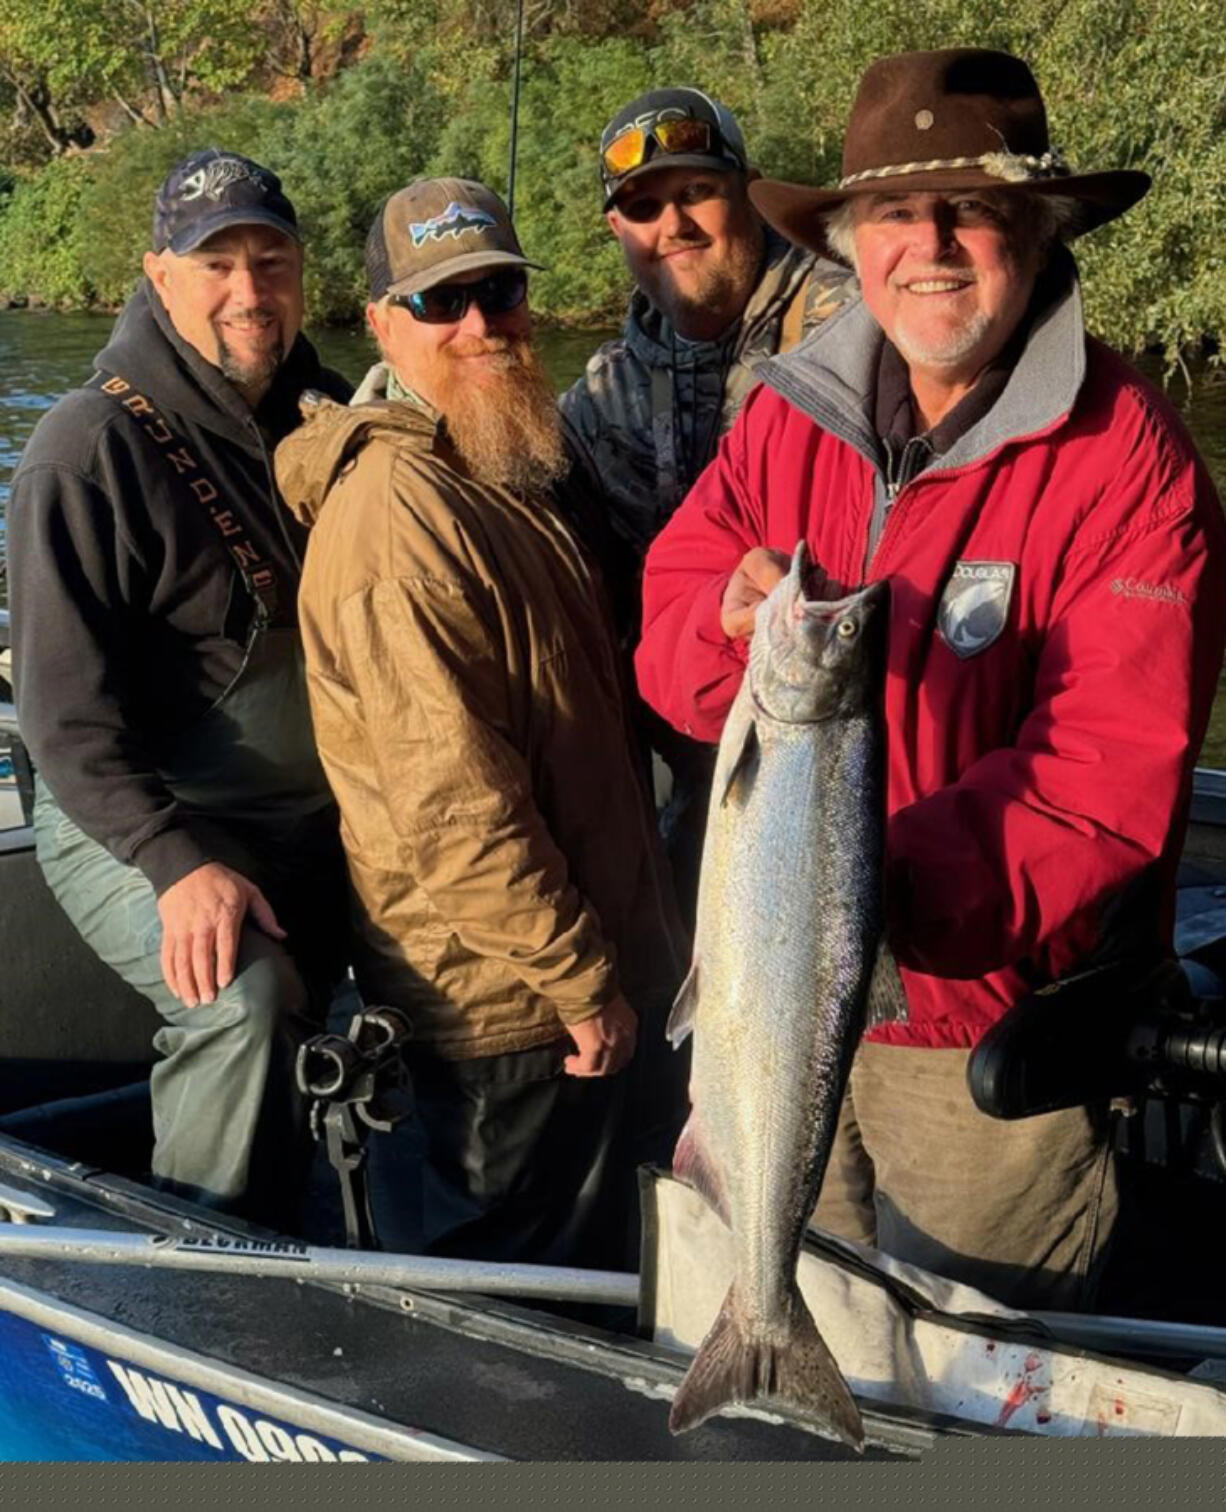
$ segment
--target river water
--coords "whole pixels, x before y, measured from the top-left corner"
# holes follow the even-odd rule
[[[41,413],[66,390],[88,376],[94,354],[103,346],[111,324],[111,317],[76,313],[0,311],[0,531],[9,477],[25,441]],[[1170,390],[1222,493],[1226,498],[1226,373],[1214,373],[1200,363],[1193,368],[1191,399],[1181,378]],[[585,360],[608,332],[543,331],[539,337],[543,357],[559,388],[569,384],[582,370]],[[325,362],[356,381],[374,358],[374,347],[361,332],[329,329],[310,333]],[[1226,679],[1222,681],[1201,764],[1226,769]],[[1137,364],[1152,380],[1161,381],[1161,365],[1156,359],[1142,358]]]

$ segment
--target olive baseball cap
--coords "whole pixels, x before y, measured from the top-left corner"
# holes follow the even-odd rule
[[[510,265],[540,269],[542,265],[525,258],[504,202],[495,192],[479,182],[455,178],[418,179],[390,196],[379,210],[368,234],[364,258],[372,298],[377,300],[388,294],[404,295],[421,292],[460,274],[484,268]]]
[[[243,155],[209,147],[191,155],[171,168],[156,197],[153,221],[152,246],[155,253],[168,249],[177,255],[187,254],[218,231],[237,225],[265,224],[296,241],[300,240],[296,214],[276,174]]]

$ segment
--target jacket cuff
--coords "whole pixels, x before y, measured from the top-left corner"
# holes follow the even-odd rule
[[[564,1003],[553,1000],[554,1009],[563,1025],[575,1024],[585,1021],[607,1007],[621,995],[613,968],[609,965],[599,976],[590,991],[579,1001],[569,999]]]
[[[158,833],[142,843],[133,855],[132,861],[150,882],[158,897],[191,872],[214,859],[186,829],[172,828]]]

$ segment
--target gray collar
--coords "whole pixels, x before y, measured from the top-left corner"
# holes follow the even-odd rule
[[[1086,363],[1085,329],[1079,284],[1073,259],[1066,253],[1067,282],[1035,319],[1020,357],[996,403],[925,472],[949,471],[985,457],[1007,442],[1045,431],[1070,414],[1084,379]],[[814,421],[850,445],[880,470],[883,458],[875,427],[875,386],[883,332],[858,296],[833,315],[792,352],[769,360],[756,370],[759,378]]]
[[[350,406],[355,408],[380,401],[407,402],[426,413],[433,420],[440,418],[434,407],[402,383],[394,369],[384,361],[380,361],[371,366],[350,400]]]

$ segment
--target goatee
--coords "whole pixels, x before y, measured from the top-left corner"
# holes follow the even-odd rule
[[[228,345],[221,323],[215,323],[214,332],[218,347],[218,365],[226,379],[242,393],[249,395],[261,394],[267,390],[281,365],[285,355],[284,338],[279,326],[275,342],[253,359],[244,360]],[[271,313],[260,307],[250,312],[244,311],[239,318],[263,317]]]

